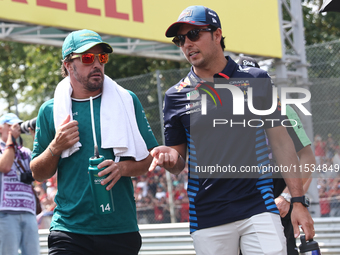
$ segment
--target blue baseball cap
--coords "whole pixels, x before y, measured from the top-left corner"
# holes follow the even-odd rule
[[[0,118],[0,124],[2,125],[6,123],[10,125],[12,125],[18,123],[22,123],[23,121],[18,118],[18,116],[13,113],[9,113],[2,115]]]
[[[62,56],[64,60],[67,55],[68,55],[74,52],[75,53],[82,53],[97,45],[102,45],[102,47],[105,53],[112,53],[113,51],[112,47],[107,43],[102,41],[102,40],[101,36],[97,33],[93,31],[85,29],[82,30],[74,31],[69,34],[65,39],[62,48]]]
[[[197,26],[205,26],[210,25],[221,29],[221,25],[220,20],[216,12],[204,6],[190,6],[183,10],[182,12],[178,18],[177,22],[176,22],[169,26],[169,27],[165,33],[166,37],[173,37],[177,35],[177,32],[179,28],[182,24],[189,24]]]

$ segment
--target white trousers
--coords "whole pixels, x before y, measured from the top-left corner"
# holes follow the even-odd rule
[[[283,229],[279,215],[266,212],[250,217],[250,218],[218,226],[195,231],[191,235],[193,239],[196,255],[239,255],[239,249],[241,249],[243,255],[286,255],[286,239],[284,235]]]

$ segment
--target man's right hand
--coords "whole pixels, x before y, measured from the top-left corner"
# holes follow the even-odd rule
[[[281,218],[284,218],[288,213],[290,209],[290,203],[285,200],[282,196],[280,196],[275,199],[275,203],[280,213]]]
[[[73,145],[79,141],[79,139],[78,122],[74,120],[70,122],[70,115],[68,115],[66,119],[61,123],[56,132],[55,137],[51,143],[50,146],[54,154],[61,154],[63,150],[65,150],[73,146]]]
[[[150,152],[150,153],[153,158],[153,160],[149,168],[149,171],[153,171],[156,167],[157,166],[163,167],[173,173],[178,173],[183,170],[185,163],[185,162],[180,155],[176,149],[166,146],[159,146],[155,148]],[[179,167],[177,164],[180,159],[182,163]]]
[[[14,124],[10,127],[9,132],[8,139],[11,139],[12,135],[14,139],[16,139],[20,136],[21,132],[20,126],[17,122],[16,124]]]

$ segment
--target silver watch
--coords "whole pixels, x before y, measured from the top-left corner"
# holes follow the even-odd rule
[[[286,201],[290,203],[291,201],[291,195],[288,193],[281,193],[280,197],[281,195]]]

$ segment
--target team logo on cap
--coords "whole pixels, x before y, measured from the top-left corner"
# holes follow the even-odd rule
[[[216,17],[217,15],[214,13],[210,11],[208,11],[208,15],[209,14],[212,16]]]
[[[192,12],[194,11],[190,10],[184,10],[180,15],[178,19],[179,20],[183,19],[183,18],[192,16]]]
[[[88,36],[91,37],[89,36],[98,37],[98,34],[94,33],[86,33],[79,35],[82,36]]]

